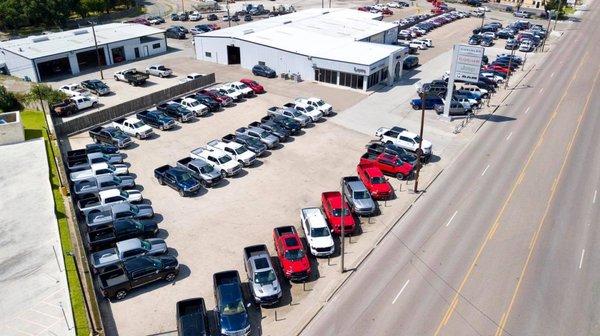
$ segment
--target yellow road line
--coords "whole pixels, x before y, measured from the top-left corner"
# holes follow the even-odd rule
[[[506,317],[500,327],[501,331],[500,336],[504,335],[504,329],[507,321],[510,314],[521,284],[534,251],[534,248],[550,208],[553,199],[556,193],[556,190],[553,186],[552,192],[548,200],[545,211],[537,230],[533,237],[528,255],[524,265],[512,297],[505,315]],[[598,70],[594,78],[593,84],[588,96],[582,112],[578,119],[578,122],[575,130],[569,142],[564,160],[558,175],[555,185],[559,182],[569,157],[574,142],[578,134],[582,120],[587,111],[588,106],[595,86],[597,81],[600,70]]]
[[[516,183],[515,182],[509,194],[495,220],[486,237],[483,241],[473,261],[467,271],[454,296],[453,302],[457,301],[460,294],[472,272],[488,242],[493,236],[499,224],[500,219],[502,216],[515,191],[522,180],[530,164],[532,159],[538,148],[553,119],[554,118],[550,118],[544,128],[539,138],[540,140],[530,154],[520,173]],[[587,52],[582,58],[567,87],[553,112],[556,112],[566,96],[582,65],[588,54]],[[442,328],[448,321],[452,315],[456,305],[452,303],[448,308],[442,320],[438,325],[433,336],[438,336]]]

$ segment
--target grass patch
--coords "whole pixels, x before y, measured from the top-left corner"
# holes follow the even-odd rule
[[[26,139],[31,139],[43,137],[45,141],[47,157],[50,169],[50,179],[55,207],[55,213],[58,221],[58,225],[69,290],[75,325],[77,335],[88,336],[90,332],[82,289],[80,285],[79,278],[74,259],[66,254],[73,249],[66,216],[66,211],[61,193],[59,189],[60,186],[56,162],[49,145],[52,145],[55,153],[59,153],[57,146],[53,143],[51,144],[47,138],[46,127],[44,120],[44,116],[41,112],[32,110],[25,110],[20,113],[21,118],[25,131],[25,135]]]
[[[576,10],[575,9],[574,7],[566,6],[563,9],[562,7],[562,11],[564,15],[570,15],[574,14]]]

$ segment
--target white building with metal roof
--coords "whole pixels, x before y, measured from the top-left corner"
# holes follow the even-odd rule
[[[97,56],[93,31],[91,27],[86,27],[78,29],[0,42],[0,62],[5,63],[6,69],[10,75],[39,82],[54,78],[77,74],[84,71],[96,68],[100,65],[110,65],[167,52],[167,43],[164,30],[133,23],[112,23],[110,24],[98,25],[94,27],[99,52]]]
[[[311,80],[366,90],[383,81],[389,84],[400,78],[402,71],[402,62],[408,52],[407,48],[391,44],[397,41],[398,27],[393,24],[379,21],[380,15],[355,10],[330,8],[326,9],[310,9],[200,34],[194,37],[196,59],[224,64],[239,64],[244,68],[249,69],[258,64],[266,65],[280,74],[299,74],[303,80]]]

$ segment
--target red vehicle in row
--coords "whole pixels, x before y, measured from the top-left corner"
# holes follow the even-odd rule
[[[265,93],[264,87],[257,82],[251,79],[243,78],[244,79],[240,79],[240,82],[245,84],[254,91],[255,94],[260,94]]]
[[[332,191],[328,192],[323,192],[321,199],[323,211],[333,234],[340,234],[342,222],[343,221],[345,233],[354,233],[356,226],[356,224],[348,203],[343,199],[341,193],[337,191]],[[343,212],[342,209],[342,204],[343,206]]]
[[[376,166],[378,168],[385,174],[394,176],[400,179],[404,179],[408,178],[411,174],[413,170],[413,166],[409,163],[402,161],[398,156],[384,153],[380,154],[366,153],[361,156],[359,164],[372,165]]]
[[[358,164],[357,167],[357,174],[373,198],[378,200],[385,199],[389,199],[393,194],[393,188],[384,176],[381,170],[376,166],[372,164]]]
[[[506,74],[508,74],[509,70],[508,67],[504,67],[499,65],[489,65],[483,67],[483,70],[488,70],[497,71]]]
[[[293,226],[282,226],[274,228],[273,233],[274,244],[277,255],[285,277],[294,281],[299,281],[307,279],[310,275],[311,271],[310,263],[298,234]]]
[[[203,89],[199,91],[196,93],[205,95],[217,101],[223,107],[232,105],[233,103],[233,99],[221,93],[217,90],[209,89]]]

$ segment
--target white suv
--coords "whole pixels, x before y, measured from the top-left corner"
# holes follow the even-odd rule
[[[228,177],[233,176],[237,174],[241,171],[242,167],[239,163],[226,153],[223,151],[215,149],[210,149],[206,147],[201,147],[191,151],[190,156],[195,159],[202,159],[206,161],[223,175]]]
[[[306,237],[309,247],[309,249],[312,255],[322,257],[332,255],[335,249],[334,242],[326,220],[321,209],[316,207],[310,208],[303,208],[300,212],[302,227]]]
[[[251,151],[247,149],[244,145],[234,142],[225,143],[225,142],[215,139],[207,143],[207,147],[210,149],[214,149],[222,151],[226,153],[232,157],[244,166],[249,166],[253,164],[256,159],[256,155]]]

